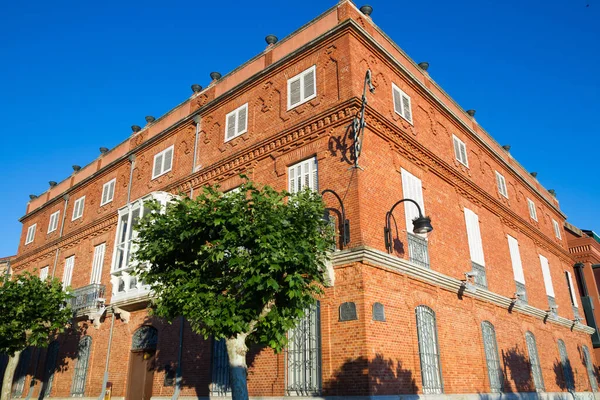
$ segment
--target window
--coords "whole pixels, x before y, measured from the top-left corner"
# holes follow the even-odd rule
[[[153,170],[152,179],[154,179],[172,170],[172,166],[174,146],[171,146],[165,150],[155,155],[154,158]]]
[[[42,280],[46,280],[48,278],[49,266],[44,266],[46,267],[41,268],[40,273],[40,279]]]
[[[562,240],[559,223],[557,221],[553,219],[553,221],[552,219],[554,231],[556,238],[558,238],[560,240]]]
[[[487,289],[487,284],[485,266],[485,262],[482,244],[478,215],[466,208],[464,208],[464,212],[469,248],[472,266],[472,271],[476,273],[474,280],[477,285]]]
[[[489,321],[483,321],[481,325],[482,329],[483,342],[490,385],[490,392],[495,393],[502,392],[504,378],[498,353],[497,342],[494,327]]]
[[[46,233],[50,233],[56,230],[58,226],[59,218],[60,214],[60,210],[51,214],[50,217],[48,228],[48,232]]]
[[[574,288],[572,276],[570,272],[565,270],[565,274],[566,278],[572,305],[574,308],[578,308],[577,294],[576,293]]]
[[[212,380],[210,390],[212,396],[231,396],[231,392],[229,362],[225,339],[215,340],[213,337],[213,347],[211,364],[212,372]]]
[[[443,393],[443,387],[437,331],[435,312],[431,308],[421,305],[416,308],[416,316],[419,351],[422,381],[423,394],[439,394]]]
[[[393,83],[392,83],[394,108],[394,111],[406,120],[412,124],[413,123],[412,119],[411,100],[409,96]]]
[[[33,242],[35,235],[36,229],[36,225],[38,224],[34,224],[30,226],[29,225],[27,232],[25,243],[25,245],[29,244],[29,243]]]
[[[85,201],[85,196],[83,196],[75,201],[74,203],[74,207],[73,211],[72,220],[75,220],[82,217],[84,209]]]
[[[496,171],[496,177],[498,189],[499,193],[503,196],[507,198],[508,198],[508,194],[507,190],[506,183],[504,176],[500,174],[500,173]]]
[[[555,298],[555,293],[554,293],[552,281],[548,260],[545,256],[539,255],[540,262],[543,276],[546,294],[548,298],[550,308],[556,307]]]
[[[71,285],[72,273],[73,275],[74,262],[75,256],[71,256],[65,259],[65,265],[63,275],[63,288],[64,290]]]
[[[92,340],[91,336],[86,336],[81,339],[78,345],[76,367],[75,365],[73,380],[71,390],[71,396],[83,397],[85,393],[86,378],[87,376],[90,352],[91,348]]]
[[[103,206],[109,203],[113,200],[116,182],[116,177],[103,185],[101,202],[100,206]]]
[[[25,384],[25,380],[32,360],[33,352],[32,347],[28,347],[22,351],[19,357],[18,363],[14,374],[13,381],[13,389],[12,398],[18,398],[22,396],[24,390]]]
[[[247,132],[248,107],[247,103],[226,115],[225,142],[243,134],[243,133]]]
[[[591,359],[588,347],[585,345],[582,346],[583,354],[583,359],[588,375],[589,381],[590,379],[591,390],[595,392],[598,391],[598,383],[596,379],[593,365]]]
[[[520,254],[518,240],[509,235],[507,235],[512,266],[513,270],[513,274],[516,286],[516,292],[520,297],[518,298],[524,302],[528,301],[526,298],[525,281],[524,274]]]
[[[288,345],[286,353],[287,359],[286,394],[293,396],[312,396],[320,394],[321,390],[321,352],[320,329],[320,309],[318,301],[316,304],[306,311],[304,318],[300,321],[296,327],[288,331]]]
[[[572,367],[568,356],[565,344],[563,340],[559,339],[558,344],[559,351],[563,373],[564,382],[567,390],[572,391],[575,389]]]
[[[455,156],[456,160],[457,160],[461,163],[467,167],[468,167],[468,163],[466,147],[465,143],[459,139],[454,135],[453,136],[453,141]]]
[[[288,97],[288,110],[289,110],[316,97],[316,66],[313,66],[297,75],[287,81]]]
[[[541,392],[545,391],[545,387],[539,358],[537,348],[535,337],[532,333],[528,331],[525,335],[531,370],[536,391]]]
[[[429,268],[428,245],[425,234],[413,234],[413,220],[419,217],[419,212],[417,207],[414,203],[406,202],[404,204],[406,230],[407,236],[409,260],[425,268]],[[422,184],[421,180],[404,169],[401,169],[402,189],[404,198],[414,200],[419,206],[424,216],[425,214]]]
[[[39,393],[44,395],[39,397],[50,397],[54,375],[58,358],[59,344],[57,340],[54,340],[48,347],[46,358],[44,366],[42,387]]]
[[[538,221],[537,216],[537,212],[535,203],[532,200],[528,199],[527,199],[529,211],[529,214],[532,219],[536,221]]]
[[[318,173],[316,156],[303,161],[292,166],[288,167],[289,188],[289,193],[297,193],[301,191],[306,187],[310,188],[312,190],[318,191]]]
[[[104,262],[105,248],[107,244],[103,243],[94,247],[94,254],[92,267],[92,271],[91,275],[90,284],[101,283],[102,269]]]

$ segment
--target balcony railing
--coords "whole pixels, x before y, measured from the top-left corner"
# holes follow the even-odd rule
[[[430,268],[428,252],[428,244],[427,240],[421,237],[411,233],[407,233],[408,238],[409,260],[414,263],[422,267],[426,268]]]
[[[105,285],[99,284],[91,284],[74,290],[72,294],[74,296],[71,300],[71,307],[75,315],[81,315],[98,311],[102,305],[100,301],[105,299]]]

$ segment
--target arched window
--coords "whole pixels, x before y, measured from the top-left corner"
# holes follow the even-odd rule
[[[90,354],[91,350],[92,338],[89,336],[84,336],[79,342],[77,352],[77,360],[75,368],[71,390],[71,396],[84,396]]]
[[[46,360],[44,365],[43,378],[41,393],[43,393],[43,397],[49,397],[51,393],[52,385],[58,357],[59,345],[58,341],[54,340],[49,346],[47,350],[46,356]]]
[[[594,368],[591,359],[588,347],[584,344],[582,347],[584,361],[590,382],[591,388],[594,392],[598,391],[598,383],[595,376],[594,372]]]
[[[157,329],[149,325],[144,325],[137,329],[134,333],[132,337],[132,351],[149,350],[156,350],[157,346],[158,338],[158,333]]]
[[[307,311],[306,314],[296,327],[288,331],[288,335],[286,388],[286,394],[296,396],[310,396],[319,395],[321,390],[321,353],[320,330],[320,309],[318,302]]]
[[[573,373],[572,368],[567,352],[565,344],[563,340],[559,339],[558,344],[559,351],[565,384],[567,390],[574,390],[575,386],[574,385]]]
[[[225,340],[226,339],[215,340],[213,337],[212,356],[212,375],[211,394],[214,396],[224,396],[231,395],[231,389],[229,375],[230,377],[229,363]]]
[[[529,358],[530,365],[536,391],[543,391],[545,390],[543,377],[541,369],[541,366],[538,354],[536,341],[535,337],[532,333],[528,331],[525,335]]]
[[[490,385],[490,392],[502,392],[504,379],[499,357],[495,330],[492,324],[487,321],[483,321],[481,325],[482,329],[483,342]]]
[[[438,394],[443,393],[443,385],[437,331],[435,312],[427,306],[420,305],[416,309],[416,315],[419,350],[423,391],[424,394]]]

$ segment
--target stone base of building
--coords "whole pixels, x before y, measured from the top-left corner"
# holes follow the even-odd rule
[[[354,400],[502,400],[600,400],[600,393],[584,392],[526,392],[516,393],[513,392],[509,393],[484,393],[462,394],[408,394],[386,395],[356,396],[329,396],[317,397],[283,396],[250,396],[250,400]],[[177,400],[231,400],[231,397],[215,396],[206,397],[184,396],[180,396]],[[171,400],[173,397],[152,397],[151,400]],[[122,400],[122,398],[111,398],[114,400]]]

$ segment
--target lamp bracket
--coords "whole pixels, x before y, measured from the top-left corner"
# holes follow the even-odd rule
[[[371,70],[367,69],[365,76],[361,107],[355,116],[352,122],[352,135],[354,155],[354,168],[364,169],[359,166],[359,159],[362,149],[362,145],[364,129],[366,125],[365,116],[365,110],[367,103],[367,96],[366,98],[367,86],[372,94],[375,92],[375,88],[372,83],[372,77]]]

